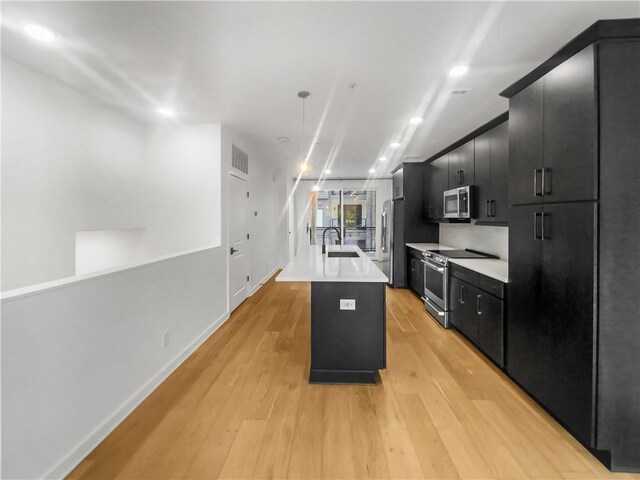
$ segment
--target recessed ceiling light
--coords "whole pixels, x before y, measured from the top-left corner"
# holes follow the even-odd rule
[[[331,170],[329,169],[325,169],[325,174],[331,174]]]
[[[372,169],[369,169],[369,173],[375,173],[375,169],[374,168],[370,168]]]
[[[285,136],[280,136],[282,137],[277,137],[277,141],[280,143],[285,143],[289,142],[290,138]]]
[[[379,156],[379,161],[384,162],[388,161],[387,160],[387,157],[385,156],[381,156],[380,158]]]
[[[171,109],[167,107],[161,107],[156,109],[156,112],[160,115],[166,117],[173,117],[175,116],[175,112]]]
[[[395,149],[399,147],[400,147],[400,143],[398,142],[392,142],[390,145],[390,147]]]
[[[468,67],[464,65],[458,65],[460,66],[453,67],[449,72],[449,76],[454,77],[458,77],[462,76],[466,74],[468,70]]]
[[[313,191],[319,191],[320,189],[319,185],[317,184],[316,183],[313,187]]]
[[[24,30],[29,36],[38,41],[45,43],[53,43],[56,39],[56,35],[50,30],[40,25],[34,24],[28,24],[24,26]]]
[[[410,123],[413,124],[418,124],[422,122],[424,118],[416,116],[410,119]]]

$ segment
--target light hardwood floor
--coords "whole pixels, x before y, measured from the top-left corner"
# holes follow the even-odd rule
[[[380,373],[382,382],[375,386],[325,386],[308,384],[310,319],[309,314],[310,286],[304,283],[277,283],[272,279],[234,312],[229,321],[203,345],[73,471],[68,478],[174,479],[189,478],[391,478],[474,479],[507,478],[566,479],[639,478],[628,474],[612,474],[456,332],[443,330],[426,314],[419,299],[409,291],[387,289],[388,368]]]

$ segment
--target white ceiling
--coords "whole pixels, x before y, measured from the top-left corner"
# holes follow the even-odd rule
[[[536,66],[597,19],[640,17],[640,2],[365,2],[2,2],[2,53],[59,79],[97,99],[147,122],[159,121],[153,110],[160,105],[170,105],[179,113],[174,122],[222,122],[275,145],[282,153],[282,167],[292,174],[301,155],[301,102],[295,94],[303,88],[313,93],[307,102],[307,144],[315,134],[319,145],[311,152],[312,176],[318,176],[325,162],[331,164],[332,177],[369,177],[369,168],[376,167],[375,176],[385,176],[406,156],[418,156],[410,161],[425,159],[507,109],[508,102],[497,94]],[[35,43],[23,34],[22,27],[26,21],[46,25],[60,36],[51,48]],[[469,74],[459,79],[450,79],[447,74],[451,66],[469,64]],[[408,119],[416,114],[426,118],[418,127],[408,125]],[[465,96],[450,96],[453,88],[471,88]],[[387,146],[395,139],[403,143],[395,152]],[[276,137],[291,137],[288,144],[277,144]],[[384,165],[376,160],[383,154],[390,158]]]

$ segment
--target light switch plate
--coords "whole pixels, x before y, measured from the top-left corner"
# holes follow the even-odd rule
[[[340,310],[356,310],[356,300],[354,299],[340,299]]]

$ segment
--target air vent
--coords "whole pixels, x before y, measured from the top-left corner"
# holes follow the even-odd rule
[[[472,89],[455,89],[452,91],[452,95],[463,95],[469,92]]]
[[[248,155],[241,150],[236,146],[232,144],[232,167],[248,175]]]

